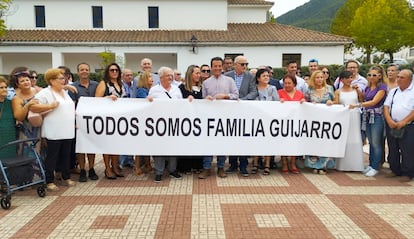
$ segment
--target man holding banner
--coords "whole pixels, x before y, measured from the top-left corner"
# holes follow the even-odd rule
[[[209,78],[203,82],[202,88],[202,92],[203,98],[211,100],[215,99],[218,100],[237,100],[239,97],[239,93],[236,85],[234,80],[228,76],[222,75],[223,65],[223,59],[219,57],[214,57],[211,61],[211,68],[213,75]],[[211,170],[212,156],[205,156],[203,160],[203,171],[199,175],[199,179],[205,179],[211,174]],[[217,156],[217,160],[218,176],[222,178],[227,176],[224,170],[225,156]]]
[[[173,69],[166,67],[161,67],[158,72],[160,79],[160,84],[155,86],[150,89],[147,99],[152,102],[153,98],[170,99],[182,99],[182,94],[178,87],[172,84],[173,78]],[[155,182],[157,183],[161,182],[163,173],[165,168],[165,161],[168,161],[168,165],[169,173],[170,177],[176,179],[182,179],[181,175],[177,173],[176,169],[177,165],[177,158],[169,156],[153,156],[156,175],[155,178]]]

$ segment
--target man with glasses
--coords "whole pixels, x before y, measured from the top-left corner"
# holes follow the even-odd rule
[[[174,76],[172,84],[178,87],[179,87],[180,84],[182,84],[182,76],[181,72],[177,69],[174,69]]]
[[[201,74],[201,82],[203,82],[211,76],[210,73],[210,67],[208,65],[204,64],[203,65],[202,64],[200,68]]]
[[[233,70],[224,74],[232,78],[233,78],[239,93],[239,99],[244,100],[255,100],[258,95],[257,87],[256,86],[255,77],[246,70],[248,65],[247,58],[241,55],[240,55],[235,58],[234,65],[234,70]],[[247,177],[248,175],[247,169],[248,161],[247,156],[230,156],[229,159],[230,164],[230,168],[225,171],[228,173],[236,172],[238,167],[237,162],[238,158],[240,163],[239,169],[240,167],[240,175]]]
[[[352,78],[351,86],[355,89],[357,89],[362,92],[364,92],[366,87],[368,83],[367,79],[359,74],[358,72],[359,70],[359,65],[357,61],[353,60],[348,60],[345,66],[347,70],[353,73]],[[339,79],[340,78],[337,78],[334,84],[335,88],[338,89],[342,88],[343,84]]]
[[[77,89],[77,93],[69,92],[70,97],[75,101],[76,106],[80,97],[94,97],[96,89],[99,83],[90,79],[90,67],[88,63],[81,62],[77,66],[77,73],[80,81],[75,81],[72,85]],[[80,168],[80,173],[79,182],[86,182],[87,180],[86,171],[85,166],[86,164],[85,155],[88,159],[89,168],[88,175],[89,179],[94,180],[98,180],[99,178],[95,172],[94,168],[95,160],[95,154],[91,154],[77,153],[76,158]]]

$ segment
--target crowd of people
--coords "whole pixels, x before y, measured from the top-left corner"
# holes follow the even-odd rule
[[[50,192],[60,190],[56,182],[66,186],[73,186],[77,183],[70,178],[72,170],[79,168],[79,182],[100,179],[95,170],[95,154],[87,154],[75,153],[75,115],[77,103],[80,97],[106,97],[115,100],[119,98],[145,98],[151,102],[154,98],[200,100],[242,100],[311,102],[317,104],[342,104],[351,111],[345,154],[343,158],[333,158],[310,155],[281,155],[281,173],[286,174],[300,174],[297,161],[301,161],[316,174],[326,174],[328,169],[362,172],[366,177],[372,177],[378,174],[384,161],[389,161],[391,172],[387,177],[398,177],[401,182],[409,182],[414,176],[414,149],[412,145],[414,138],[414,91],[412,70],[400,70],[399,66],[391,64],[385,69],[379,65],[371,65],[366,78],[360,75],[358,61],[349,60],[342,71],[334,81],[327,66],[319,66],[317,58],[308,61],[309,74],[303,78],[299,76],[298,64],[294,61],[288,61],[284,67],[286,72],[282,79],[273,79],[273,69],[267,65],[248,70],[248,59],[241,55],[234,58],[213,57],[210,64],[189,65],[182,78],[181,71],[164,66],[154,73],[151,59],[145,58],[141,60],[141,70],[135,78],[132,69],[123,69],[116,63],[111,63],[105,68],[102,79],[99,83],[90,79],[90,67],[88,63],[82,62],[77,65],[77,73],[79,80],[73,82],[73,75],[66,66],[47,70],[43,76],[49,87],[43,88],[36,85],[37,71],[31,71],[26,67],[16,67],[10,74],[9,81],[0,76],[0,117],[1,145],[16,139],[39,137],[44,139],[42,144],[38,144],[38,150],[45,149],[46,155],[44,159],[47,187]],[[166,167],[171,178],[182,179],[181,174],[197,173],[199,179],[205,179],[212,174],[213,155],[196,156],[118,155],[104,154],[103,159],[105,167],[104,176],[111,181],[124,176],[122,169],[128,167],[134,168],[133,173],[139,176],[155,171],[155,182],[161,182]],[[217,155],[217,176],[224,178],[229,173],[239,173],[246,178],[250,174],[257,174],[261,168],[264,175],[269,175],[275,164],[273,155],[259,155],[251,158],[251,167],[248,171],[249,158],[244,155]],[[44,114],[42,127],[33,127],[26,116],[31,112]],[[369,165],[364,167],[363,147],[366,137],[369,143]],[[388,143],[388,157],[385,158],[385,143]],[[226,158],[229,158],[229,168],[224,169]],[[14,152],[3,152],[1,157]]]

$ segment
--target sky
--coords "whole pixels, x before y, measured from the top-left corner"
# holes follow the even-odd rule
[[[284,14],[285,13],[296,8],[297,7],[302,5],[310,1],[311,0],[271,0],[271,2],[275,2],[274,6],[272,7],[270,11],[272,12],[275,17],[277,17]]]

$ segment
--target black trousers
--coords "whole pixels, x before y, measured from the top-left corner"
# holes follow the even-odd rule
[[[46,183],[54,183],[54,172],[58,163],[62,174],[63,181],[70,178],[70,155],[72,147],[72,139],[52,140],[47,140],[47,154],[45,162]]]
[[[386,124],[386,133],[389,151],[388,160],[391,169],[394,174],[401,176],[407,176],[410,178],[414,178],[414,125],[413,123],[406,126],[405,133],[403,137],[398,139],[391,136],[389,132],[390,128]]]

